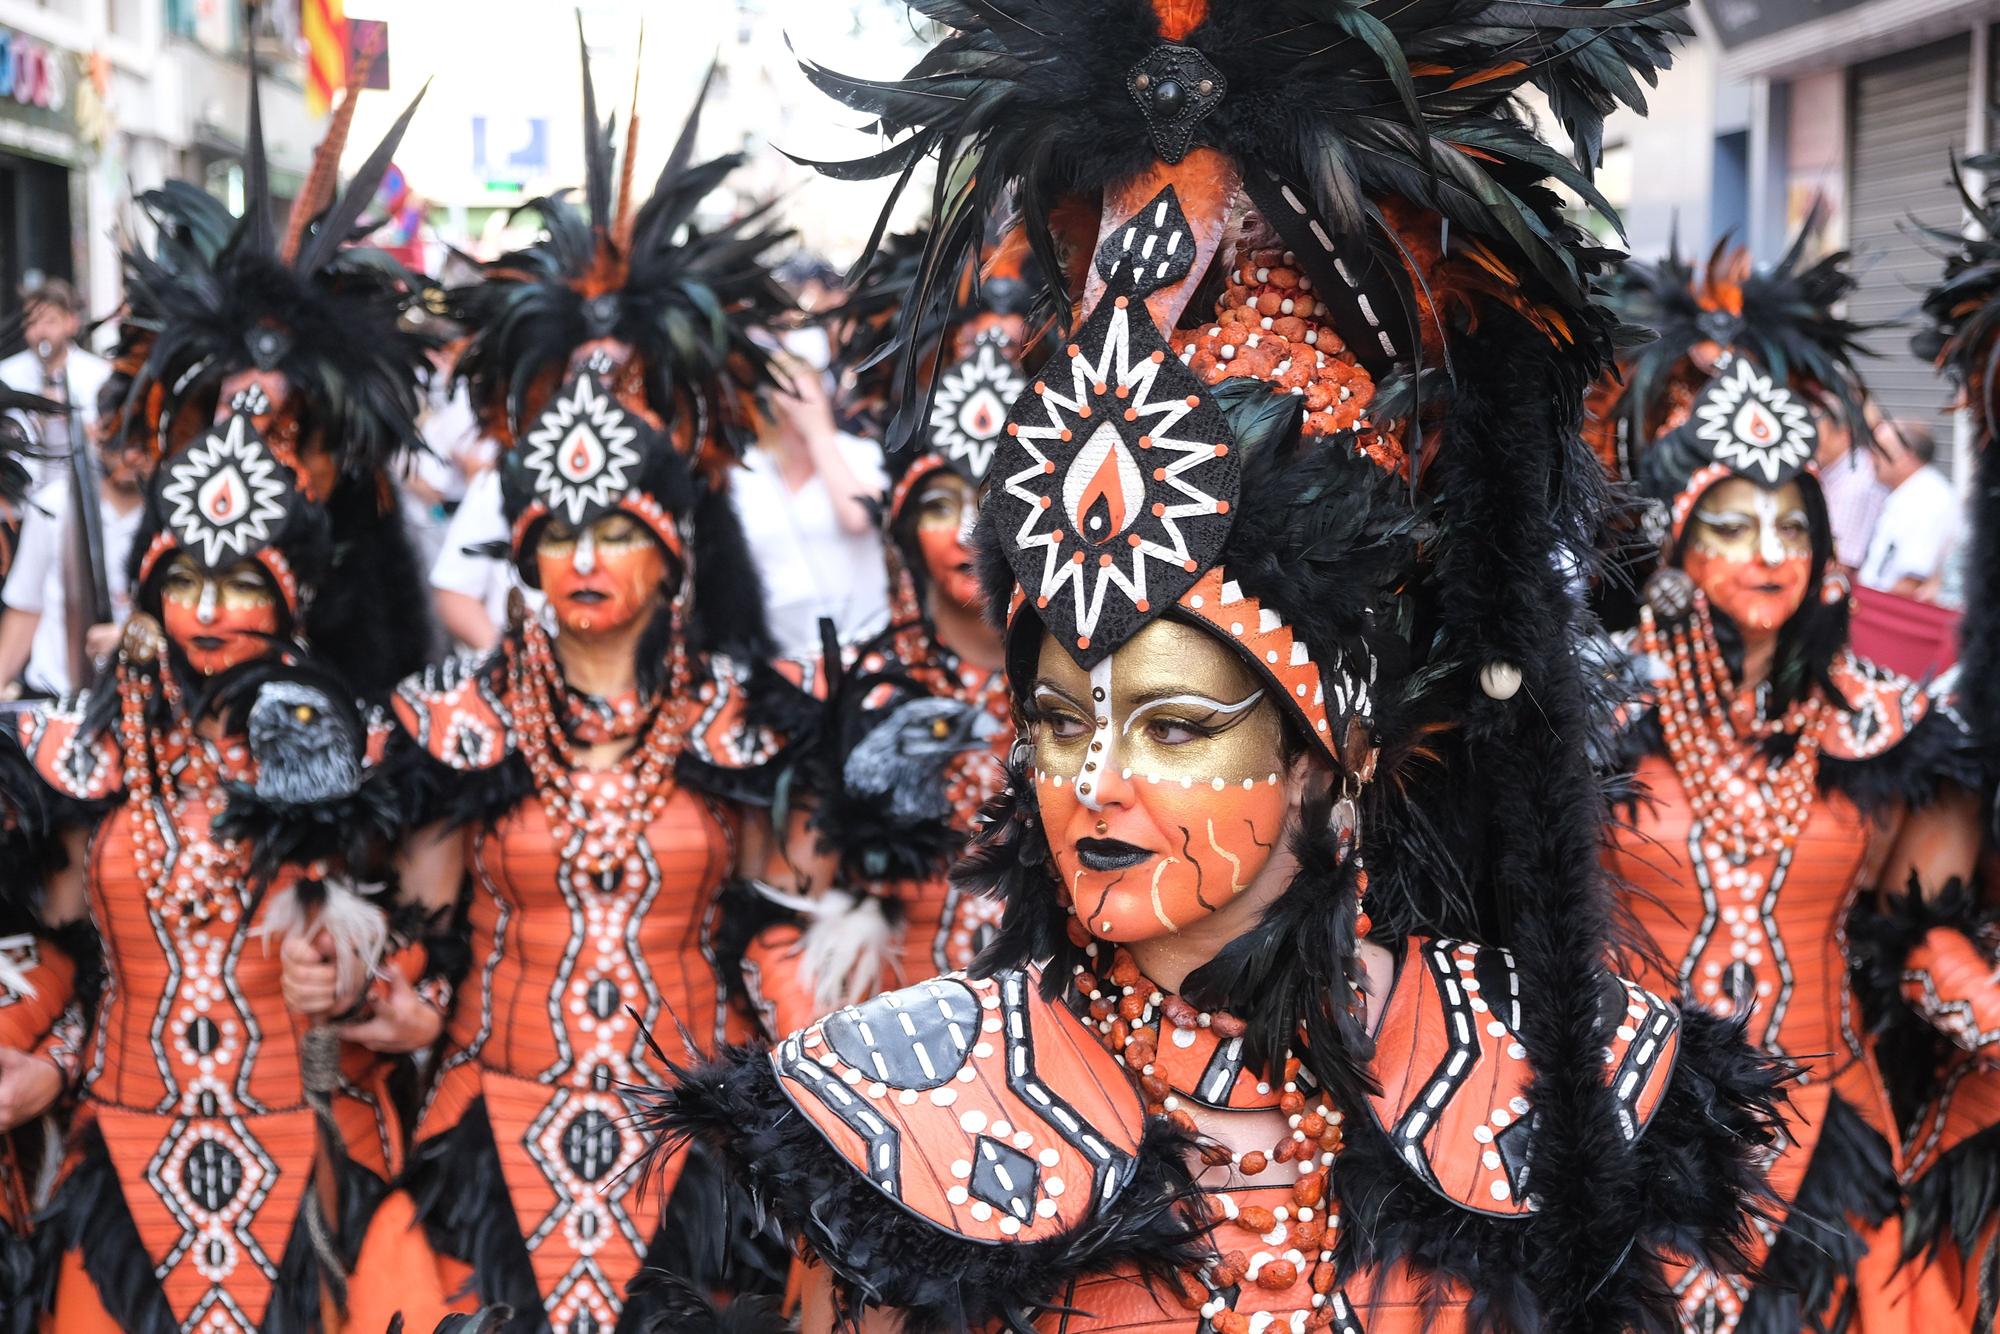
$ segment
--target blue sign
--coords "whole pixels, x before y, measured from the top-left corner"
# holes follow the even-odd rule
[[[473,171],[486,180],[522,181],[545,177],[550,173],[550,123],[547,117],[493,116],[476,115],[472,119]]]

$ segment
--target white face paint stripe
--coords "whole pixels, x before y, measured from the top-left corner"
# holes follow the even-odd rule
[[[979,514],[979,505],[970,503],[962,506],[958,537],[960,544],[969,550],[972,545]]]
[[[202,580],[196,611],[198,623],[204,625],[213,624],[215,620],[219,593],[217,580],[211,578]]]
[[[592,530],[586,527],[578,534],[575,551],[572,561],[572,568],[577,574],[587,576],[594,573],[596,562],[595,540]]]
[[[1185,705],[1204,709],[1230,717],[1238,716],[1255,707],[1267,692],[1260,688],[1238,703],[1228,704],[1203,695],[1187,694],[1172,696],[1153,701],[1127,718],[1122,730],[1128,737],[1134,727],[1141,724],[1155,712],[1167,707]]]
[[[1094,811],[1102,809],[1099,789],[1103,775],[1116,766],[1116,730],[1112,723],[1113,657],[1107,657],[1091,669],[1093,728],[1090,745],[1077,786],[1078,799],[1085,808]]]
[[[1777,499],[1774,493],[1759,489],[1755,499],[1756,512],[1759,524],[1759,545],[1760,555],[1766,564],[1776,566],[1785,560],[1784,546],[1779,531],[1779,521]]]

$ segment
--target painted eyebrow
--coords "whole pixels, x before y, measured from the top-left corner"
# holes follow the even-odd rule
[[[1127,735],[1149,711],[1171,704],[1187,704],[1209,709],[1222,714],[1233,721],[1248,713],[1264,696],[1266,691],[1261,687],[1241,701],[1231,704],[1197,693],[1155,693],[1141,698],[1121,730]]]
[[[1033,688],[1033,695],[1038,698],[1045,693],[1053,696],[1082,713],[1092,712],[1073,696],[1059,686],[1046,679],[1038,679]]]

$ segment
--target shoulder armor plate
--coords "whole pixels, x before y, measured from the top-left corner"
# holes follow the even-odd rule
[[[1823,753],[1832,759],[1864,762],[1881,756],[1900,744],[1929,712],[1932,702],[1930,695],[1915,681],[1844,652],[1830,664],[1830,678],[1852,706],[1852,712],[1832,711],[1827,725]]]
[[[433,759],[460,772],[480,771],[497,767],[516,748],[510,718],[499,693],[492,684],[494,655],[478,659],[453,657],[400,683],[391,704],[399,724]]]
[[[1078,1229],[1118,1196],[1131,1179],[1144,1127],[1144,1106],[1124,1069],[1064,1006],[1041,999],[1036,972],[1008,969],[985,981],[950,975],[837,1012],[779,1045],[772,1057],[786,1095],[831,1144],[882,1192],[927,1223],[958,1237],[985,1244],[1045,1241]]]
[[[1463,1207],[1486,1215],[1515,1216],[1535,1210],[1532,1149],[1541,1122],[1528,1097],[1535,1074],[1521,1040],[1521,981],[1508,951],[1453,941],[1413,939],[1378,1033],[1373,1071],[1381,1091],[1370,1099],[1374,1116],[1403,1160],[1426,1184]],[[1617,980],[1607,994],[1607,1021],[1612,1031],[1605,1050],[1605,1067],[1626,1141],[1637,1141],[1661,1101],[1679,1048],[1678,1009],[1631,983]]]
[[[22,751],[44,781],[61,796],[80,801],[102,801],[120,792],[124,782],[122,750],[111,728],[86,742],[80,735],[88,700],[87,694],[20,715],[17,734]]]

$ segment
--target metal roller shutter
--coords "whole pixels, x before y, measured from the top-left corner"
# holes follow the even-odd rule
[[[1910,231],[1912,219],[1929,225],[1957,227],[1962,207],[1949,181],[1949,159],[1964,150],[1970,89],[1970,39],[1962,36],[1853,67],[1851,74],[1849,215],[1850,241],[1861,283],[1848,304],[1850,319],[1895,322],[1867,341],[1877,356],[1862,363],[1868,382],[1890,417],[1929,420],[1936,429],[1942,454],[1948,454],[1953,431],[1944,407],[1950,392],[1930,367],[1910,353],[1911,320],[1926,288],[1937,280],[1941,263]]]

